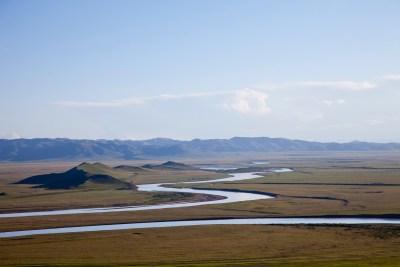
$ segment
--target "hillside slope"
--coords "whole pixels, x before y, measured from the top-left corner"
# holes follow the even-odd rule
[[[94,187],[98,186],[118,188],[135,189],[137,188],[132,184],[118,179],[112,176],[114,169],[100,163],[96,163],[92,164],[88,163],[83,163],[63,173],[55,173],[32,176],[17,182],[17,184],[31,184],[38,185],[34,187],[37,187],[51,189],[67,189],[83,187]]]
[[[157,165],[147,164],[142,166],[141,168],[146,169],[165,170],[194,170],[198,169],[198,168],[185,164],[172,161],[168,161],[164,163],[159,165]]]

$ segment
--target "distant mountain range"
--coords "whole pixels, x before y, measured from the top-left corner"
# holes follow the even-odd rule
[[[60,138],[52,139],[47,138],[25,139],[16,139],[12,140],[0,139],[0,161],[77,161],[100,160],[129,160],[151,158],[157,158],[217,155],[221,153],[259,152],[324,151],[400,151],[400,143],[373,143],[356,141],[347,143],[326,143],[295,140],[280,138],[257,137],[253,138],[245,137],[235,137],[230,139],[210,139],[204,140],[196,139],[189,141],[184,141],[162,138],[158,138],[140,141],[128,140],[77,140]]]

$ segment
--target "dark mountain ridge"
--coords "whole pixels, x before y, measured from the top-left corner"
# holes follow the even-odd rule
[[[10,140],[4,139],[0,139],[0,161],[68,161],[89,160],[93,161],[98,160],[133,160],[143,158],[154,158],[188,156],[194,157],[198,156],[217,155],[221,153],[264,152],[284,152],[299,151],[303,152],[312,151],[316,152],[321,151],[400,151],[400,143],[379,143],[361,142],[357,141],[346,143],[339,143],[333,142],[327,143],[285,139],[281,138],[257,137],[252,138],[246,137],[235,137],[230,139],[208,139],[206,140],[196,139],[189,141],[183,141],[161,138],[140,141],[130,140],[78,140],[62,138],[50,139],[51,138],[19,139]]]
[[[173,161],[168,161],[164,163],[159,165],[148,164],[141,166],[142,168],[147,169],[166,170],[197,170],[198,168],[188,165],[182,163],[178,163]]]
[[[135,189],[135,186],[130,183],[117,179],[111,175],[114,169],[103,164],[99,163],[90,164],[85,162],[63,173],[55,173],[32,176],[17,182],[17,184],[29,184],[38,185],[33,187],[52,189],[66,189],[77,188],[86,185],[95,185],[109,186],[119,188]]]

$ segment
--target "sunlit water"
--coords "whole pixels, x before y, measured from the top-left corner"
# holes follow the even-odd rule
[[[0,233],[0,238],[48,234],[75,233],[85,232],[118,230],[137,229],[172,227],[194,226],[209,225],[246,225],[244,224],[251,225],[276,225],[299,224],[377,224],[400,224],[400,219],[387,219],[365,218],[253,218],[251,219],[234,219],[212,220],[175,221],[165,222],[157,222],[139,223],[125,224],[103,225],[91,226],[73,227],[46,229],[8,232]]]
[[[96,213],[115,212],[149,210],[175,208],[189,207],[213,204],[233,203],[234,202],[255,200],[268,199],[273,197],[265,194],[261,194],[240,192],[232,192],[217,190],[189,189],[191,188],[175,188],[165,187],[161,185],[171,185],[175,183],[165,183],[163,184],[150,184],[138,185],[138,190],[146,192],[167,192],[190,193],[214,195],[223,197],[223,199],[198,202],[181,202],[153,205],[128,206],[118,207],[88,208],[63,210],[45,211],[26,212],[16,213],[0,214],[0,218],[24,217],[33,216],[65,215],[72,214],[81,214]],[[258,178],[262,176],[251,173],[238,173],[230,175],[230,177],[205,181],[187,182],[181,184],[196,184],[222,182],[235,181]],[[273,172],[288,172],[293,170],[284,168],[282,169],[278,169],[270,170]]]
[[[249,163],[252,165],[263,165],[270,164],[270,162],[262,161],[254,161]]]
[[[76,233],[83,232],[102,231],[151,228],[192,226],[209,225],[246,224],[263,224],[267,225],[280,224],[400,224],[400,219],[360,218],[251,218],[247,219],[231,219],[209,220],[176,221],[121,224],[73,227],[6,232],[0,233],[0,238],[47,234]],[[157,191],[167,192],[198,193],[216,195],[226,198],[218,200],[189,203],[173,203],[156,205],[140,206],[115,207],[84,209],[78,209],[51,211],[18,213],[8,214],[1,214],[0,218],[53,215],[91,213],[110,212],[148,210],[197,206],[211,204],[233,203],[234,202],[265,199],[272,198],[271,196],[261,194],[238,192],[231,192],[216,190],[205,190],[185,188],[175,188],[165,187],[160,184],[146,184],[138,186],[140,191],[150,192]],[[258,178],[262,176],[251,173],[236,173],[227,178],[196,182],[187,182],[184,184],[196,184],[235,181]],[[288,172],[292,169],[282,168],[270,170],[274,172]],[[163,184],[170,185],[173,183]]]

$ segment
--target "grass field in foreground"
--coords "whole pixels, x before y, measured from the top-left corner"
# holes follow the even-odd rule
[[[177,265],[196,266],[399,266],[400,260],[400,226],[277,226],[255,225],[227,225],[219,226],[181,227],[150,229],[137,229],[131,230],[34,236],[0,239],[0,266],[26,265],[53,266],[59,264],[77,266],[173,266]]]
[[[105,214],[86,214],[37,217],[5,218],[0,221],[0,231],[5,231],[86,225],[176,220],[224,218],[273,217],[343,215],[365,215],[400,214],[400,159],[390,155],[386,157],[374,155],[367,159],[364,153],[359,156],[347,157],[340,155],[329,158],[326,155],[314,158],[295,156],[291,159],[280,159],[267,158],[263,160],[272,162],[266,167],[294,167],[296,171],[288,173],[270,173],[261,178],[235,182],[183,185],[186,186],[219,189],[235,189],[277,194],[278,198],[255,201],[175,209],[109,213]],[[0,200],[0,210],[27,209],[74,207],[145,204],[158,203],[165,201],[191,199],[186,196],[179,196],[162,193],[134,193],[123,190],[75,191],[55,190],[41,190],[39,194],[27,193],[27,196],[9,196]],[[227,174],[207,172],[180,171],[174,172],[154,171],[132,177],[131,181],[166,182],[205,178],[220,177]],[[13,181],[24,175],[26,178],[29,168],[37,172],[53,167],[50,163],[33,165],[21,163],[20,168],[4,168],[14,172]],[[242,162],[236,161],[230,163],[227,159],[221,164],[242,164],[249,161],[242,158]],[[3,171],[1,178],[7,176]]]
[[[170,228],[33,236],[0,239],[0,265],[7,266],[55,266],[262,266],[400,266],[400,247],[399,226],[270,226],[232,225],[226,226],[178,227]],[[220,189],[248,190],[276,194],[278,198],[255,201],[175,209],[108,213],[17,218],[4,218],[0,220],[0,231],[32,229],[71,226],[137,222],[194,219],[338,215],[363,215],[400,214],[400,157],[389,154],[361,153],[357,155],[320,155],[309,153],[305,155],[285,155],[252,159],[272,162],[265,167],[294,167],[296,172],[278,174],[270,173],[263,178],[234,182],[192,185],[192,186]],[[20,185],[14,187],[9,183],[28,176],[52,171],[66,171],[67,165],[45,163],[41,164],[16,164],[12,166],[0,165],[0,187],[7,192],[6,198],[0,199],[0,206],[3,210],[43,208],[47,204],[58,208],[68,205],[72,207],[126,203],[139,200],[129,196],[125,190],[91,190],[87,191],[43,190],[36,191]],[[150,182],[171,182],[225,176],[221,173],[189,172],[152,172],[127,178],[135,183]],[[217,161],[222,164],[236,164],[245,165],[250,159],[236,158]],[[157,200],[150,196],[149,201]],[[158,201],[168,200],[164,197]]]

